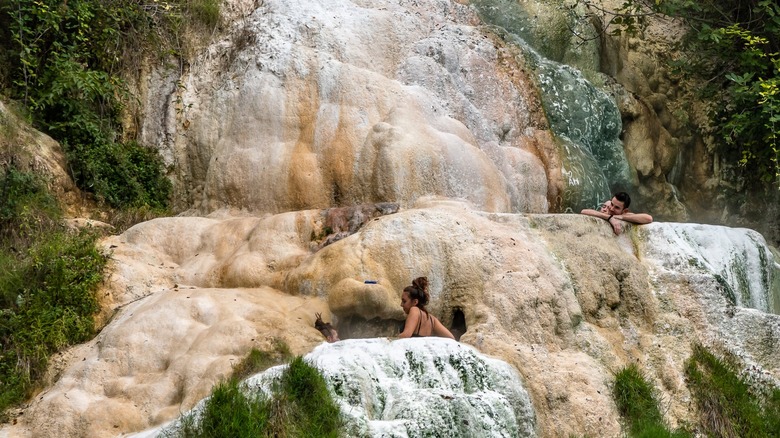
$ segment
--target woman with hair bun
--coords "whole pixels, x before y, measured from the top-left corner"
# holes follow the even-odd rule
[[[404,327],[399,336],[401,338],[435,336],[455,339],[451,332],[435,317],[429,314],[425,307],[430,298],[427,288],[428,282],[426,277],[419,277],[413,281],[411,286],[408,286],[403,290],[401,302],[402,307],[407,316]]]

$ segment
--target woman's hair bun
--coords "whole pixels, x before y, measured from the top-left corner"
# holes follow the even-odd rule
[[[417,288],[421,291],[423,291],[427,292],[427,289],[428,281],[426,277],[419,277],[415,279],[414,279],[412,283],[413,286]]]
[[[418,300],[417,306],[424,310],[424,306],[429,302],[430,296],[427,290],[428,282],[427,277],[418,277],[412,281],[412,285],[405,288],[404,292],[408,293],[410,298]]]

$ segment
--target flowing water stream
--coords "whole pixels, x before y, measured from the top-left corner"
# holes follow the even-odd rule
[[[353,437],[483,437],[536,437],[536,420],[529,396],[517,371],[507,363],[484,355],[468,345],[442,338],[422,338],[395,340],[376,338],[346,340],[331,344],[323,343],[303,358],[321,371],[344,417],[346,435]],[[273,383],[281,374],[285,366],[278,366],[245,380],[246,391],[269,393]],[[175,421],[170,425],[133,436],[148,437],[177,428]],[[203,401],[194,408],[196,415],[203,407]]]

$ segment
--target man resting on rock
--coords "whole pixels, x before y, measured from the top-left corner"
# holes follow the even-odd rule
[[[623,231],[623,221],[636,224],[647,224],[653,221],[652,216],[644,213],[633,213],[628,210],[631,200],[627,192],[619,192],[614,194],[611,200],[604,203],[599,211],[591,209],[585,209],[580,212],[583,214],[593,216],[606,220],[612,227],[615,234],[618,235]]]

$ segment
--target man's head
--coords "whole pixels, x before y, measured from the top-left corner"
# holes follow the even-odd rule
[[[618,215],[622,214],[627,210],[631,202],[630,197],[626,192],[619,192],[614,194],[611,200],[611,205],[609,208],[609,214],[614,215]]]

